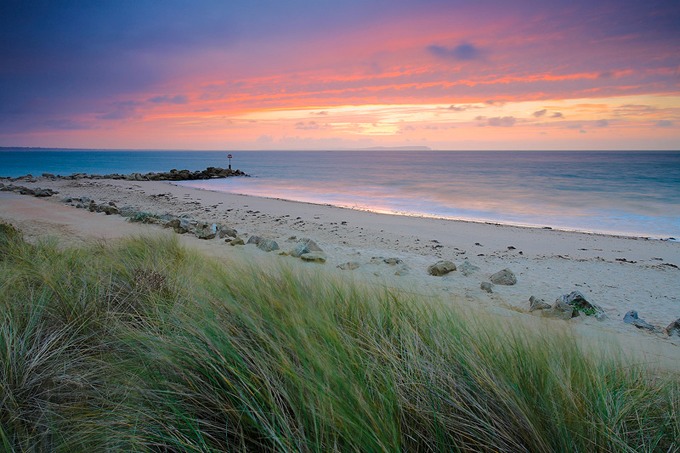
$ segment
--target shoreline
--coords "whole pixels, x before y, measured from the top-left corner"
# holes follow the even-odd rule
[[[21,184],[56,190],[59,194],[42,199],[0,191],[0,218],[16,225],[31,239],[52,235],[73,244],[96,240],[107,240],[148,233],[176,234],[160,226],[128,222],[123,216],[92,212],[63,203],[62,199],[86,197],[100,203],[114,202],[118,207],[129,206],[138,211],[218,223],[236,229],[243,242],[255,235],[278,242],[280,250],[266,253],[253,245],[231,246],[220,238],[203,240],[189,234],[178,235],[182,243],[216,257],[246,259],[255,262],[284,262],[396,289],[422,297],[436,296],[457,305],[488,311],[509,321],[530,325],[568,328],[587,341],[603,342],[605,337],[614,337],[624,347],[640,353],[638,360],[680,370],[680,335],[671,337],[637,328],[623,322],[624,315],[631,310],[637,311],[642,319],[662,329],[680,317],[680,242],[485,223],[386,214],[325,205],[212,191],[159,181],[89,180],[64,181],[36,178],[35,182]],[[602,321],[582,316],[568,320],[552,320],[529,310],[529,298],[533,296],[551,305],[557,298],[577,290],[605,311],[608,318]],[[302,238],[310,238],[322,249],[326,259],[325,264],[307,263],[291,256],[278,256],[279,251],[289,253]],[[517,276],[517,283],[511,286],[493,285],[490,293],[480,288],[480,284],[507,267]],[[459,269],[443,276],[428,275],[428,267],[441,260],[452,261]],[[337,267],[354,262],[344,270]]]
[[[229,192],[197,187],[180,186],[196,190],[224,194],[265,199],[285,202],[306,204],[314,206],[323,206],[359,212],[363,212],[398,217],[405,217],[421,219],[427,219],[476,224],[481,224],[505,227],[520,228],[531,230],[550,230],[560,232],[591,235],[624,239],[661,241],[666,242],[679,242],[679,238],[648,235],[641,233],[627,233],[617,232],[593,231],[582,229],[574,229],[545,225],[537,225],[516,223],[504,221],[495,221],[479,219],[468,219],[435,215],[414,213],[376,210],[368,208],[357,208],[349,206],[337,205],[329,203],[306,201],[271,196],[253,195],[245,193],[235,192]],[[166,181],[176,186],[175,181]]]

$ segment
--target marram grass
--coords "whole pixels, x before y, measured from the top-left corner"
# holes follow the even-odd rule
[[[111,245],[97,244],[86,248],[65,249],[50,241],[32,245],[23,241],[20,233],[5,223],[0,228],[0,451],[318,451],[680,451],[679,377],[628,366],[583,349],[568,335],[508,328],[484,313],[462,314],[440,302],[367,287],[280,266],[261,267],[237,260],[224,264],[184,249],[173,238],[138,238]]]

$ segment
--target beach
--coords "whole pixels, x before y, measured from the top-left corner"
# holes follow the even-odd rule
[[[174,234],[168,227],[129,222],[125,217],[75,207],[75,201],[84,198],[99,204],[109,204],[159,216],[168,215],[228,226],[246,243],[254,235],[276,241],[280,249],[266,253],[254,245],[232,246],[224,238],[200,239],[191,234],[178,235],[183,244],[218,258],[268,262],[279,260],[287,265],[307,267],[413,294],[424,298],[437,297],[459,306],[485,310],[528,327],[568,328],[585,340],[603,344],[616,343],[635,361],[665,368],[678,368],[680,353],[680,335],[667,336],[662,330],[680,317],[680,242],[626,237],[374,213],[321,205],[200,190],[166,182],[95,179],[67,179],[39,177],[11,182],[22,187],[48,189],[60,192],[50,197],[41,198],[0,191],[0,219],[19,227],[30,241],[52,235],[65,245],[100,240],[108,241],[135,235]],[[540,310],[530,312],[529,297],[543,299],[549,306],[559,297],[577,290],[590,302],[605,311],[604,319],[581,315],[568,320],[552,319]],[[323,251],[325,263],[308,263],[289,255],[299,240],[312,239]],[[514,285],[490,284],[490,292],[479,287],[495,273],[507,268],[517,277]],[[429,275],[428,267],[442,260],[452,261],[459,269],[441,276]],[[656,330],[638,328],[622,320],[631,309]]]

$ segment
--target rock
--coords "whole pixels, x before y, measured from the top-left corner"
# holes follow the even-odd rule
[[[464,276],[468,276],[480,270],[480,268],[476,266],[471,264],[466,258],[463,263],[458,267],[458,269]]]
[[[253,235],[248,239],[247,244],[254,244],[260,249],[266,252],[274,251],[279,249],[278,243],[276,241],[269,239],[260,237],[260,236]]]
[[[666,327],[665,332],[668,336],[676,336],[680,337],[680,318],[679,318],[673,322]]]
[[[237,237],[237,230],[233,228],[226,226],[222,225],[221,227],[220,225],[218,232],[219,238],[223,238],[228,237],[234,238]]]
[[[488,293],[493,293],[493,284],[489,282],[481,282],[480,287],[480,288]]]
[[[35,190],[34,195],[36,197],[50,197],[56,193],[59,193],[54,191],[50,189],[41,189],[39,188]]]
[[[303,238],[299,240],[299,241],[291,252],[290,254],[295,257],[301,257],[301,255],[312,252],[324,252],[312,239],[307,238]]]
[[[243,245],[245,244],[245,243],[243,239],[238,237],[233,239],[228,243],[232,246]]]
[[[435,276],[442,276],[447,274],[456,270],[456,266],[452,261],[442,260],[428,267],[428,274]]]
[[[542,314],[555,318],[567,320],[580,315],[593,316],[600,320],[604,320],[606,316],[603,310],[599,307],[587,301],[583,295],[579,291],[575,291],[569,294],[563,295],[558,298],[550,309],[542,310]]]
[[[339,265],[336,267],[342,270],[354,270],[359,268],[360,264],[359,263],[354,261],[350,261]]]
[[[256,246],[260,249],[266,252],[274,251],[279,249],[279,246],[277,242],[273,240],[269,239],[264,239]]]
[[[325,263],[326,261],[326,257],[325,253],[318,251],[313,251],[311,252],[305,253],[300,255],[299,257],[304,261],[310,262]]]
[[[391,258],[387,258],[383,259],[383,261],[384,263],[392,266],[397,266],[395,265],[400,264],[403,262],[402,260],[398,258],[393,257]]]
[[[638,328],[651,331],[655,331],[656,329],[654,326],[648,323],[643,319],[639,318],[637,311],[631,310],[625,314],[623,319],[624,323],[630,324]]]
[[[573,309],[573,316],[578,316],[579,314],[583,314],[587,316],[594,316],[601,321],[605,316],[604,310],[586,300],[585,296],[581,293],[577,291],[574,291],[569,294],[560,296],[556,301],[556,305],[559,302],[571,306]]]
[[[217,234],[216,225],[214,224],[201,224],[196,226],[194,233],[198,239],[209,240],[215,238]]]
[[[532,312],[536,310],[544,310],[549,309],[551,308],[550,304],[546,303],[543,299],[540,299],[533,296],[532,295],[529,299],[530,306],[529,311]]]
[[[517,278],[511,270],[507,268],[493,274],[490,278],[491,282],[495,284],[509,286],[517,284]]]

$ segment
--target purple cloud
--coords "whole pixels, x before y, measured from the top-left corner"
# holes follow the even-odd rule
[[[542,117],[547,114],[547,109],[544,109],[536,111],[533,114],[534,117],[538,118]]]
[[[476,60],[481,58],[481,51],[473,45],[468,43],[463,43],[450,49],[439,45],[431,45],[427,47],[427,50],[436,57],[446,59],[451,59],[459,61],[467,61]]]

